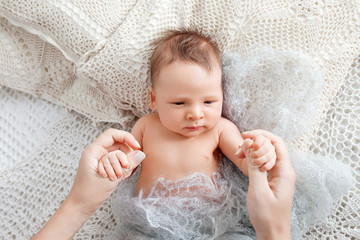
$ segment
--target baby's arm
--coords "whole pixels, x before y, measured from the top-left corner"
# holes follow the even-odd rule
[[[149,118],[149,115],[146,115],[142,117],[136,122],[131,131],[131,133],[139,143],[142,147],[143,143],[142,144],[144,130]]]
[[[111,180],[114,181],[118,179],[125,179],[129,177],[137,168],[133,169],[127,155],[133,151],[132,147],[126,146],[122,146],[121,148],[116,150],[110,151],[101,158],[98,163],[98,171],[102,177],[107,177]],[[138,120],[134,126],[131,132],[137,141],[141,144],[142,136],[142,131],[143,121]],[[137,157],[141,158],[142,156],[136,154],[144,154],[141,152],[139,153],[135,153],[135,161]]]
[[[274,147],[269,140],[262,135],[258,135],[252,139],[246,139],[244,145],[244,140],[241,135],[239,130],[235,124],[228,120],[223,117],[220,122],[221,126],[221,130],[219,143],[219,147],[223,154],[233,162],[244,174],[248,176],[248,166],[246,158],[250,158],[253,164],[259,166],[260,170],[267,171],[271,169],[274,165],[276,160],[276,156]]]
[[[247,162],[243,151],[237,154],[236,154],[241,146],[242,146],[244,141],[239,130],[236,125],[227,119],[221,118],[219,123],[220,127],[219,148],[223,154],[235,164],[244,174],[248,176]]]

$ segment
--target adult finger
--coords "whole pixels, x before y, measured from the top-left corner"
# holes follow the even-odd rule
[[[126,179],[131,176],[134,171],[141,162],[145,159],[146,155],[142,152],[138,150],[132,152],[127,154],[125,157],[129,163],[129,167],[127,168],[121,167],[122,175],[119,179],[123,180]]]
[[[116,129],[110,128],[107,130],[94,141],[97,143],[99,143],[99,145],[105,148],[107,148],[111,146],[115,143],[125,143],[127,144],[134,149],[140,149],[141,147],[139,143],[137,142],[135,138],[131,133]]]
[[[262,136],[270,140],[272,144],[277,143],[282,140],[281,138],[274,134],[265,130],[261,129],[257,129],[255,130],[248,131],[241,133],[241,134],[244,139],[249,138],[253,139],[256,137],[261,138],[261,136]]]
[[[116,129],[110,128],[107,130],[98,137],[93,143],[89,145],[86,149],[89,153],[89,155],[91,155],[98,159],[102,156],[107,153],[109,148],[113,146],[115,144],[121,143],[122,144],[126,144],[132,148],[133,149],[140,149],[141,147],[132,134],[128,132]]]
[[[133,170],[134,169],[144,160],[146,156],[143,152],[139,150],[135,150],[127,154],[127,158],[129,162],[129,169]]]

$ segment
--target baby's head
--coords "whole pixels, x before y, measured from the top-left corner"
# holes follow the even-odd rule
[[[222,68],[220,52],[215,42],[208,36],[197,31],[179,30],[172,30],[167,32],[164,36],[154,43],[156,47],[151,58],[150,67],[151,65],[151,81],[152,85],[156,84],[156,81],[162,68],[171,63],[177,61],[192,63],[198,65],[208,72],[210,73],[214,68]]]
[[[165,36],[155,43],[156,48],[151,59],[151,80],[152,86],[150,87],[151,103],[152,110],[157,110],[162,124],[170,130],[186,136],[194,136],[201,132],[212,129],[221,117],[222,104],[223,100],[221,80],[222,76],[222,70],[221,59],[219,51],[214,42],[208,37],[200,33],[192,31],[170,31]]]

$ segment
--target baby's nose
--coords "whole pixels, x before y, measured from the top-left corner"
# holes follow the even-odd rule
[[[193,120],[199,120],[204,118],[204,114],[201,108],[199,107],[195,107],[193,108],[189,111],[187,115],[188,119]]]

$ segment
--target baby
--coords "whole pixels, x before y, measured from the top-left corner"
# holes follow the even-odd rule
[[[142,193],[146,197],[158,179],[171,180],[178,180],[197,172],[203,173],[210,177],[218,170],[219,156],[218,149],[229,159],[247,176],[248,170],[247,157],[263,171],[268,171],[275,165],[276,155],[273,145],[262,134],[253,139],[247,139],[245,143],[238,128],[235,124],[221,116],[223,100],[222,83],[222,65],[219,51],[210,38],[197,32],[185,31],[171,31],[156,43],[156,48],[151,59],[151,72],[150,105],[154,112],[140,118],[134,126],[131,133],[141,145],[146,157],[141,164],[141,169],[136,188],[136,194]],[[104,156],[99,162],[98,171],[104,177],[108,177],[112,180],[122,177],[127,177],[131,174],[126,171],[129,166],[127,159],[120,154],[116,154],[111,157]]]

